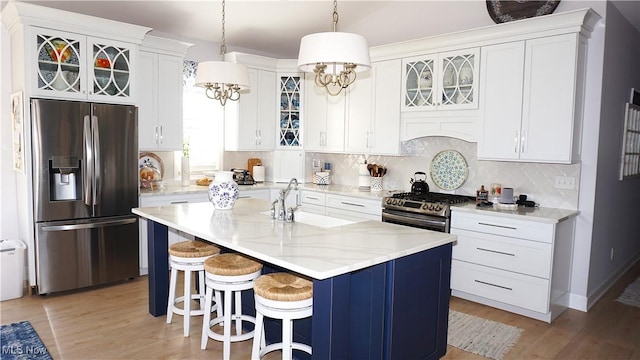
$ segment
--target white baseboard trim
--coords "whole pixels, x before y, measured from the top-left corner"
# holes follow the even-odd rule
[[[585,312],[586,312],[601,299],[607,291],[632,267],[634,266],[636,262],[640,261],[640,252],[633,257],[628,262],[624,264],[617,270],[606,280],[597,287],[596,290],[587,296],[580,295],[571,293],[570,297],[569,308]]]

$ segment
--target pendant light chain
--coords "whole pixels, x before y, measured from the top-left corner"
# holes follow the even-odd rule
[[[227,50],[226,46],[225,33],[225,0],[222,0],[222,42],[220,48],[220,55],[225,55]]]
[[[338,15],[337,6],[337,0],[334,0],[333,20],[333,32],[336,32],[337,30],[337,25],[339,17]]]
[[[336,96],[356,81],[356,71],[364,71],[371,68],[368,43],[363,36],[351,33],[337,32],[337,26],[339,18],[337,4],[337,0],[333,0],[333,9],[332,18],[333,32],[324,32],[307,35],[301,39],[298,60],[298,69],[315,74],[315,83],[318,87],[324,88],[330,96]]]
[[[241,90],[248,90],[250,86],[247,70],[245,66],[231,62],[225,62],[225,55],[227,50],[225,28],[226,23],[225,0],[222,0],[222,28],[220,49],[221,61],[208,61],[200,63],[196,76],[196,86],[205,88],[205,95],[209,98],[219,101],[223,107],[228,100],[233,101],[239,100]]]

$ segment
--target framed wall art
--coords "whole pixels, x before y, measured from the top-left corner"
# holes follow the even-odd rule
[[[12,130],[13,156],[13,167],[15,171],[24,173],[25,160],[24,159],[24,104],[22,91],[11,94],[11,108]]]
[[[625,112],[625,119],[621,159],[620,174],[619,179],[624,180],[628,178],[640,176],[640,106],[628,103],[627,102]]]

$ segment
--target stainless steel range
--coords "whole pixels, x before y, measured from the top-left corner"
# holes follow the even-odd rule
[[[461,195],[437,193],[432,192],[424,193],[407,192],[393,194],[382,199],[382,221],[432,230],[442,232],[449,232],[451,212],[450,209],[451,205],[460,204],[475,201],[474,197]]]

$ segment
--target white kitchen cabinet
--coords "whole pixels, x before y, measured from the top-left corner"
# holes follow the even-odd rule
[[[304,107],[305,111],[304,132],[304,149],[308,151],[331,152],[344,152],[344,146],[346,99],[347,91],[342,91],[338,96],[332,96],[328,95],[325,89],[318,87],[315,83],[315,74],[305,74],[305,98]]]
[[[296,73],[290,73],[286,74],[278,74],[279,91],[280,101],[279,106],[278,143],[278,147],[291,148],[301,148],[302,144],[302,128],[301,124],[302,116],[303,82],[303,75]]]
[[[242,92],[239,101],[228,101],[225,106],[225,150],[232,151],[274,150],[276,138],[275,132],[276,126],[274,122],[276,111],[276,104],[277,100],[276,91],[277,80],[275,71],[266,70],[248,67],[250,87],[249,92]]]
[[[38,27],[32,27],[29,32],[28,51],[31,51],[28,69],[31,81],[32,91],[35,96],[76,100],[85,100],[124,103],[135,103],[136,85],[136,77],[137,45],[130,43],[99,38],[73,33]]]
[[[381,201],[377,199],[368,199],[322,192],[317,191],[301,190],[300,195],[300,204],[303,211],[349,220],[372,220],[381,221],[382,208]]]
[[[400,130],[400,140],[404,141],[425,136],[446,136],[458,138],[472,142],[477,142],[478,112],[478,98],[482,96],[478,93],[480,54],[480,48],[467,49],[440,53],[403,59],[402,72],[402,96]]]
[[[347,114],[345,136],[345,152],[350,153],[361,153],[383,155],[399,155],[400,139],[400,100],[397,95],[401,87],[401,60],[397,59],[372,63],[371,71],[359,74],[355,83],[350,85],[347,97]]]
[[[572,251],[575,222],[572,218],[556,223],[503,217],[492,215],[456,211],[454,207],[451,218],[451,233],[458,235],[458,242],[453,246],[451,283],[452,295],[544,321],[550,322],[568,308]]]
[[[267,189],[263,189],[253,190],[245,189],[241,187],[240,190],[238,199],[249,199],[249,198],[265,200],[265,201],[269,201],[271,197],[270,191]]]
[[[482,76],[483,80],[482,97],[481,135],[478,141],[478,158],[484,160],[504,160],[553,163],[569,163],[577,161],[580,124],[576,120],[582,105],[580,97],[584,75],[584,55],[587,46],[579,40],[579,34],[566,34],[505,44],[483,47]]]
[[[407,58],[403,59],[403,94],[402,111],[425,111],[463,109],[473,109],[478,107],[477,94],[479,54],[479,48],[473,48]]]
[[[332,194],[326,194],[326,200],[325,215],[350,220],[372,220],[381,221],[382,211],[381,201],[378,199],[367,199],[356,197]]]
[[[192,45],[173,40],[147,36],[142,45],[139,55],[139,74],[138,129],[139,133],[138,140],[140,150],[147,150],[178,151],[182,149],[183,140],[183,60],[188,48]]]
[[[305,155],[304,151],[292,149],[293,150],[282,150],[278,149],[273,152],[273,171],[272,175],[267,172],[267,177],[272,176],[273,178],[273,182],[280,183],[289,183],[292,178],[295,178],[301,184],[305,182]]]

